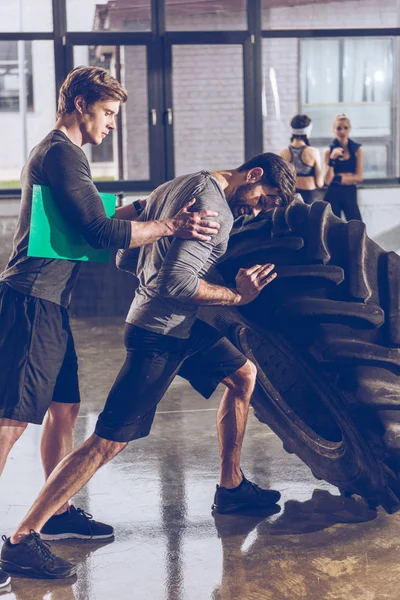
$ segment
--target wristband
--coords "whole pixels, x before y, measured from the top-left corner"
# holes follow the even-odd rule
[[[134,207],[138,216],[143,212],[143,207],[141,205],[139,200],[136,200],[132,202],[132,204]]]
[[[330,167],[334,167],[336,164],[336,160],[331,158],[330,157],[328,164]]]
[[[335,175],[334,179],[333,177],[333,182],[339,184],[343,183],[342,182],[342,175],[338,174],[339,175]]]

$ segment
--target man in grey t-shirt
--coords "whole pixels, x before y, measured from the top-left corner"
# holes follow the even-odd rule
[[[9,572],[21,568],[28,574],[27,565],[34,565],[36,577],[45,576],[47,558],[40,566],[32,547],[32,530],[38,531],[47,518],[72,494],[77,492],[99,468],[124,448],[128,442],[149,434],[157,405],[174,378],[178,373],[207,399],[220,382],[226,386],[218,411],[217,422],[221,462],[220,476],[213,507],[216,512],[228,513],[247,507],[270,507],[280,499],[279,491],[263,490],[245,478],[240,468],[240,457],[250,400],[255,385],[256,367],[216,330],[196,318],[197,307],[201,305],[217,305],[238,306],[250,303],[277,274],[272,273],[274,265],[257,265],[238,272],[235,289],[209,283],[206,278],[210,269],[225,252],[234,216],[258,212],[289,203],[294,196],[296,176],[292,166],[275,154],[269,153],[255,157],[237,169],[210,173],[206,171],[178,178],[159,187],[148,199],[142,219],[149,220],[164,219],[178,210],[192,197],[196,197],[196,209],[214,210],[219,213],[220,231],[209,241],[176,240],[165,238],[141,248],[137,265],[139,285],[127,319],[125,334],[126,360],[113,386],[91,437],[73,452],[43,488],[31,510],[11,538],[4,544],[1,557]]]

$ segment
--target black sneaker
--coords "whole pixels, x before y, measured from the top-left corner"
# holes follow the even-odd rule
[[[9,574],[2,569],[0,567],[0,589],[6,586],[11,582],[11,578]]]
[[[217,485],[212,508],[213,512],[225,514],[247,509],[266,508],[273,506],[280,499],[281,495],[278,491],[272,490],[264,490],[248,480],[243,475],[243,479],[239,486],[231,489]]]
[[[10,539],[2,536],[4,542],[1,552],[1,566],[10,572],[23,574],[31,577],[43,579],[63,579],[71,576],[76,573],[76,566],[51,552],[47,543],[41,540],[39,534],[32,530],[29,535],[20,543],[15,545],[10,543]]]
[[[81,509],[70,505],[67,511],[60,515],[55,515],[48,520],[41,530],[40,535],[43,540],[57,540],[77,538],[78,539],[91,539],[98,540],[111,538],[114,534],[114,529],[110,526],[94,520],[92,516]]]

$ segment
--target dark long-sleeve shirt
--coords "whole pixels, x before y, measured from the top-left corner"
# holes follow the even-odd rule
[[[102,201],[92,179],[88,161],[82,149],[70,141],[62,131],[53,130],[33,149],[21,174],[22,193],[20,214],[14,238],[12,253],[7,266],[0,279],[18,291],[56,303],[64,307],[68,306],[81,263],[78,261],[29,257],[27,255],[30,227],[33,185],[37,184],[51,187],[53,199],[64,218],[68,222],[95,248],[129,248],[131,233],[131,225],[129,221],[107,218]]]
[[[126,251],[120,254],[119,261],[121,268],[131,261],[130,256],[137,265],[136,273],[139,280],[139,284],[127,318],[128,322],[149,330],[181,338],[187,338],[197,313],[197,306],[191,302],[191,298],[196,295],[202,278],[206,276],[226,250],[230,232],[233,224],[233,216],[222,190],[217,181],[207,172],[203,171],[195,174],[179,177],[160,186],[149,196],[143,214],[145,220],[164,219],[175,215],[193,196],[197,199],[191,211],[214,210],[220,214],[212,218],[221,224],[219,232],[208,241],[163,238],[156,242],[142,247],[137,258],[137,252]]]

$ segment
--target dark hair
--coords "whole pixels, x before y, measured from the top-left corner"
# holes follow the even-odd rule
[[[246,162],[237,169],[238,173],[258,167],[262,168],[264,172],[261,181],[261,185],[268,185],[279,189],[279,194],[282,199],[282,205],[286,206],[292,202],[296,189],[296,172],[292,164],[276,154],[270,152],[258,155]]]
[[[59,116],[72,113],[75,109],[75,105],[74,101],[77,96],[82,96],[88,106],[100,101],[109,100],[119,101],[123,103],[127,100],[128,96],[127,92],[121,85],[106,69],[90,66],[88,67],[77,67],[70,72],[60,88],[58,103],[58,107],[57,116]]]
[[[299,114],[293,117],[290,124],[292,128],[297,129],[303,129],[311,124],[311,119],[307,115],[303,114]],[[307,135],[302,135],[292,134],[291,141],[298,139],[304,141],[306,145],[310,146],[310,142]]]

